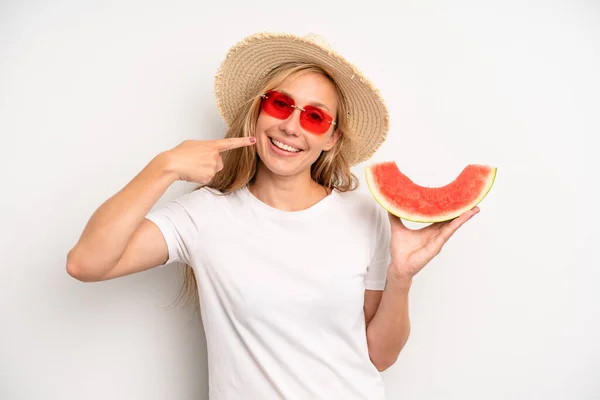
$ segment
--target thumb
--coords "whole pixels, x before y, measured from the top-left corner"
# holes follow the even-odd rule
[[[399,230],[408,230],[408,229],[404,224],[401,218],[393,214],[388,211],[388,216],[392,229]]]

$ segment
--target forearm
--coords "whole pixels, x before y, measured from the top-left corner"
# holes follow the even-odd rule
[[[375,366],[381,371],[387,369],[396,361],[398,356],[408,339],[410,331],[410,324],[408,304],[409,292],[412,283],[412,279],[401,277],[395,274],[392,267],[388,267],[387,282],[378,308],[373,318],[367,326],[367,338],[370,356]]]
[[[176,179],[174,174],[170,171],[167,157],[163,153],[156,157],[136,176],[122,189],[103,203],[93,214],[87,224],[78,242],[69,253],[67,263],[73,265],[84,265],[89,269],[93,269],[94,273],[109,269],[117,263],[126,249],[130,239],[143,219],[166,190]]]

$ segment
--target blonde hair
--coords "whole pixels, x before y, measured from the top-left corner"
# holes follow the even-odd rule
[[[338,99],[338,105],[336,127],[340,134],[336,144],[328,151],[323,151],[311,167],[311,176],[313,180],[326,188],[328,192],[335,190],[342,192],[354,190],[358,187],[358,178],[351,172],[349,164],[341,152],[342,148],[352,140],[353,132],[348,131],[346,116],[346,101],[341,91],[329,72],[321,66],[313,64],[299,63],[286,63],[269,72],[258,86],[258,91],[242,106],[227,132],[225,138],[248,137],[254,135],[260,110],[261,95],[267,91],[275,88],[292,75],[308,73],[318,73],[328,78],[335,88]],[[245,146],[222,153],[223,169],[217,173],[208,184],[200,186],[194,190],[206,187],[213,189],[225,195],[244,187],[255,180],[258,162],[258,155],[254,146]],[[193,269],[186,264],[183,273],[183,282],[176,302],[185,298],[187,304],[194,303],[196,314],[199,310],[198,291]]]

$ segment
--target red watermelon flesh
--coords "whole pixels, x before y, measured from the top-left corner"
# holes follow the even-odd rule
[[[450,220],[471,209],[481,202],[491,188],[495,180],[497,168],[486,165],[471,164],[466,166],[456,179],[444,186],[438,187],[429,187],[418,185],[400,171],[395,162],[381,162],[366,167],[366,173],[367,183],[372,194],[381,206],[391,213],[404,219],[416,222],[434,222]]]

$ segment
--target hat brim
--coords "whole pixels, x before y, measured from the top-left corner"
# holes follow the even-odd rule
[[[284,63],[295,62],[311,63],[324,66],[332,75],[347,101],[347,126],[351,133],[351,141],[341,150],[350,165],[354,165],[370,158],[386,139],[389,128],[388,110],[379,92],[373,85],[358,69],[339,54],[324,46],[308,38],[285,33],[259,33],[247,37],[232,47],[221,64],[215,78],[215,93],[218,110],[228,126],[233,122],[241,106],[253,96],[261,79],[273,69]]]

